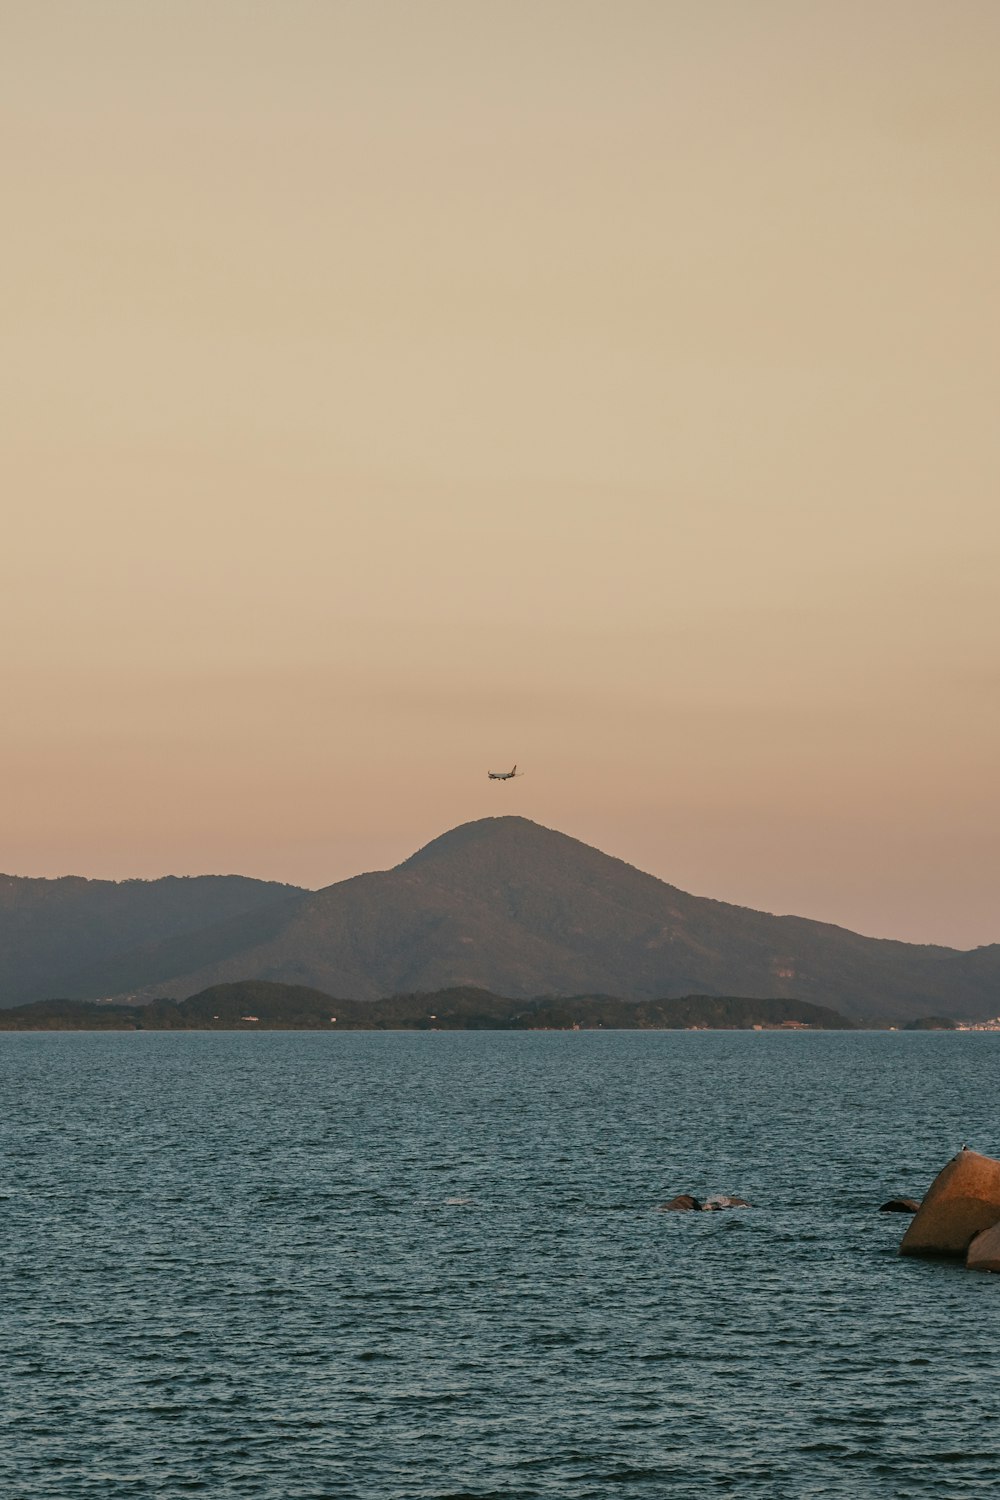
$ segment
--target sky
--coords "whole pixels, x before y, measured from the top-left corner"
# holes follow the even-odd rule
[[[1000,939],[1000,423],[1000,182],[1000,9],[993,0],[419,0],[0,0],[0,128],[8,145],[0,274],[4,358],[0,372],[0,685],[0,867],[15,875],[119,878],[229,871],[317,886],[395,862],[464,820],[513,811],[569,833],[695,893],[889,936],[967,947]],[[518,762],[525,776],[501,785],[485,774]]]

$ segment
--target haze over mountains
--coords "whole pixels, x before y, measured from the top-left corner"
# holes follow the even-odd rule
[[[702,994],[800,998],[856,1017],[904,1020],[928,1013],[975,1018],[1000,1010],[1000,944],[967,952],[863,937],[831,925],[792,916],[775,916],[688,894],[567,836],[513,816],[485,819],[450,830],[390,871],[362,875],[314,892],[231,877],[127,883],[7,880],[0,888],[0,1003],[7,1006],[42,998],[187,997],[215,984],[254,979],[310,986],[336,996],[362,1000],[455,986],[475,986],[515,998],[603,993],[636,1000]],[[50,887],[49,898],[26,903],[25,888]]]

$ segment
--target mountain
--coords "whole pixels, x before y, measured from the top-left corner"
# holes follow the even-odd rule
[[[282,896],[301,893],[298,888],[236,876],[174,877],[116,882],[78,878],[36,879],[0,875],[0,1007],[66,993],[74,986],[68,976],[107,961],[123,950],[172,939],[191,941],[193,933],[206,925],[271,906]]]
[[[606,994],[637,1000],[701,993],[804,1000],[862,1018],[905,1020],[924,1014],[979,1017],[1000,1011],[1000,945],[968,952],[868,938],[831,925],[790,916],[775,916],[688,894],[572,838],[516,816],[464,824],[433,841],[393,870],[358,876],[316,892],[293,893],[255,910],[155,939],[77,970],[55,993],[65,998],[187,996],[213,985],[246,980],[273,980],[361,1000],[468,985],[521,1000],[540,995]]]

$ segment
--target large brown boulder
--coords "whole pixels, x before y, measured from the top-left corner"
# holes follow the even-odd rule
[[[938,1255],[964,1257],[973,1238],[982,1231],[1000,1222],[1000,1161],[964,1148],[943,1169],[931,1185],[901,1242],[900,1253],[906,1255]]]
[[[689,1194],[680,1194],[670,1201],[660,1205],[660,1211],[688,1211],[699,1210],[702,1206],[698,1200]]]
[[[1000,1221],[994,1226],[979,1233],[970,1244],[966,1260],[966,1264],[969,1269],[976,1269],[985,1271],[1000,1272]]]

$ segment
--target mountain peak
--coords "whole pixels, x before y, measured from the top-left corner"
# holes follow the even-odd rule
[[[432,840],[404,861],[398,868],[409,868],[431,860],[453,857],[478,848],[488,847],[498,852],[551,848],[560,841],[580,849],[590,848],[581,842],[519,815],[500,815],[471,821],[457,826]]]
[[[626,883],[633,891],[637,883],[669,895],[675,888],[580,840],[516,814],[481,819],[457,826],[424,846],[400,865],[398,870],[471,892],[476,891],[493,899],[502,891],[506,897],[517,891],[563,888],[567,894],[578,886],[591,887],[600,882]]]

